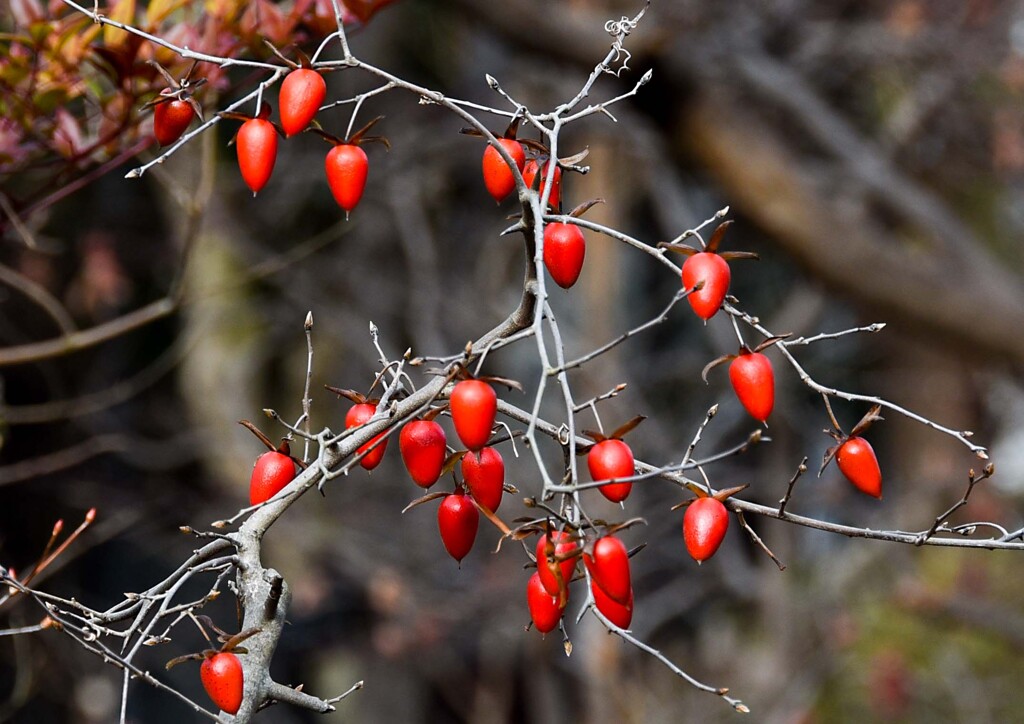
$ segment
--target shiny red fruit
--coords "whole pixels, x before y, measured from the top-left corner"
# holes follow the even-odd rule
[[[634,475],[634,458],[630,448],[626,443],[618,439],[606,439],[594,445],[588,453],[588,469],[593,480],[598,481],[616,478],[626,478]],[[630,495],[632,486],[631,482],[605,484],[599,487],[599,491],[609,500],[613,502],[620,502]]]
[[[255,464],[250,481],[250,504],[255,505],[270,499],[295,478],[295,465],[290,457],[282,453],[274,451],[270,451],[260,455]]]
[[[527,588],[527,601],[532,621],[539,632],[545,634],[555,629],[562,616],[564,608],[559,607],[557,598],[553,597],[544,587],[538,574],[534,573],[529,580]]]
[[[631,589],[631,582],[628,552],[624,544],[616,536],[608,535],[594,541],[591,554],[584,553],[584,562],[591,576],[591,580],[616,602],[625,605],[630,597]]]
[[[774,374],[770,360],[761,353],[744,351],[731,362],[729,372],[730,380],[738,398],[742,405],[753,418],[762,422],[766,421],[771,413],[774,403]]]
[[[414,420],[403,427],[399,437],[399,446],[402,460],[415,483],[421,487],[428,488],[438,480],[446,458],[446,435],[441,425],[432,420]]]
[[[562,173],[561,168],[556,165],[553,174],[549,174],[549,178],[553,178],[553,187],[550,193],[548,201],[550,207],[555,209],[559,208],[560,200]],[[532,188],[537,175],[540,171],[541,164],[538,164],[537,160],[530,159],[522,169],[522,173],[525,183],[528,187]],[[537,190],[539,195],[543,194],[544,189],[542,184]],[[542,163],[546,167],[547,161]]]
[[[203,660],[200,670],[200,675],[202,684],[209,697],[218,708],[230,714],[236,714],[241,705],[243,693],[243,670],[241,662],[235,654],[228,652],[221,652]]]
[[[497,405],[497,395],[490,385],[480,380],[472,379],[461,381],[455,385],[450,397],[450,411],[458,437],[469,450],[476,451],[484,447],[490,438],[496,415]]]
[[[585,241],[582,231],[577,225],[554,222],[547,225],[544,232],[544,245],[543,258],[545,266],[554,281],[561,287],[567,289],[575,284],[581,272],[585,255]]]
[[[304,130],[315,116],[326,95],[326,84],[322,76],[316,71],[306,68],[299,68],[289,73],[282,83],[279,95],[279,101],[281,124],[287,136],[292,136]]]
[[[881,491],[882,477],[878,461],[872,447],[865,439],[858,437],[851,437],[840,446],[837,452],[836,457],[839,468],[846,478],[857,488],[861,491],[876,498],[881,498]]]
[[[336,202],[347,213],[353,210],[358,204],[364,192],[368,171],[368,160],[365,152],[358,146],[350,144],[339,144],[328,152],[325,162],[325,169],[329,186]]]
[[[448,553],[457,561],[461,561],[468,553],[472,547],[477,533],[479,522],[479,514],[473,502],[464,493],[460,491],[444,497],[438,510],[438,525],[443,544]]]
[[[462,476],[470,493],[475,500],[490,511],[495,512],[502,501],[505,472],[505,466],[501,455],[497,450],[491,447],[484,447],[477,453],[470,451],[462,458],[461,465]]]
[[[248,187],[256,194],[268,183],[276,161],[278,138],[276,130],[271,122],[262,118],[254,118],[243,123],[236,136],[236,148],[238,163],[243,179]]]
[[[688,506],[684,515],[683,530],[684,541],[690,555],[699,562],[709,559],[717,551],[727,531],[729,522],[728,512],[723,503],[713,497],[705,497],[697,500]]]
[[[633,593],[630,589],[626,603],[617,602],[607,595],[600,587],[592,585],[591,589],[597,609],[612,623],[622,629],[629,629],[632,618],[634,603]]]
[[[379,440],[383,440],[371,450],[360,460],[360,464],[364,469],[371,470],[381,463],[388,442],[383,432],[358,448],[357,454],[361,454],[375,444]],[[346,428],[352,428],[366,423],[376,413],[376,405],[372,403],[357,403],[351,407],[346,415],[345,424]]]
[[[711,318],[721,306],[728,291],[731,277],[731,273],[728,263],[717,253],[701,252],[688,257],[682,268],[682,284],[685,289],[691,289],[700,281],[705,282],[701,290],[690,293],[687,298],[692,308],[699,317],[706,320]]]
[[[157,104],[154,108],[154,121],[153,125],[154,135],[160,145],[165,146],[172,144],[180,138],[191,122],[195,114],[193,108],[186,100],[175,99]]]
[[[505,199],[515,189],[515,179],[512,170],[496,149],[489,144],[483,153],[482,168],[485,186],[492,197],[499,203]],[[515,162],[520,172],[524,168],[525,160],[525,153],[521,144],[513,139],[501,138],[497,141],[503,146]]]
[[[565,586],[571,581],[575,567],[576,561],[575,557],[560,561],[547,560],[546,551],[549,538],[548,534],[544,534],[538,540],[535,550],[538,572],[540,580],[548,594],[557,597],[559,593],[559,583],[553,568],[558,568]],[[577,548],[577,544],[568,531],[553,531],[551,535],[554,555],[559,557],[569,554]]]

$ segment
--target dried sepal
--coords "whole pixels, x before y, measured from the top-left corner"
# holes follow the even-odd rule
[[[866,431],[873,422],[885,420],[880,416],[881,406],[876,403],[858,422],[851,431],[849,436],[854,437],[859,435]]]
[[[646,419],[646,415],[637,415],[614,430],[609,437],[612,439],[620,439],[637,427],[642,422]]]
[[[447,496],[449,493],[442,491],[436,491],[427,494],[410,502],[410,503],[405,506],[401,512],[403,514],[413,508],[429,501]]]
[[[705,251],[716,253],[719,246],[726,232],[733,223],[733,220],[727,220],[723,222],[715,229],[705,247]]]
[[[708,383],[707,375],[711,370],[720,365],[733,360],[738,356],[733,354],[727,354],[729,355],[724,355],[717,358],[708,363],[703,369],[701,373],[701,379],[706,383]]]
[[[591,208],[596,205],[606,203],[605,199],[601,198],[596,198],[584,202],[572,209],[567,215],[574,218],[579,218]]]

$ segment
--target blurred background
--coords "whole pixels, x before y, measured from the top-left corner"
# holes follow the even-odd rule
[[[22,220],[36,244],[29,249],[6,207],[0,262],[26,284],[0,286],[0,339],[6,349],[59,336],[60,323],[23,289],[44,290],[84,330],[159,300],[180,282],[183,302],[174,312],[86,351],[17,364],[0,349],[0,563],[30,568],[58,517],[73,525],[94,505],[98,520],[39,587],[102,609],[164,577],[196,546],[178,526],[204,527],[245,505],[250,468],[263,447],[235,421],[252,418],[274,439],[283,432],[260,415],[264,407],[298,418],[306,360],[303,319],[314,312],[313,428],[341,429],[347,404],[322,390],[324,384],[367,391],[378,368],[367,325],[374,321],[387,354],[450,355],[504,318],[520,299],[522,240],[498,236],[514,206],[496,207],[480,182],[481,141],[458,134],[460,119],[394,91],[366,101],[356,126],[380,113],[393,150],[371,145],[367,195],[345,223],[319,170],[328,146],[311,133],[283,142],[271,183],[254,199],[241,181],[229,142],[237,123],[223,122],[135,182],[121,178],[155,147]],[[734,263],[732,293],[772,331],[809,335],[884,320],[886,330],[795,349],[802,366],[821,384],[884,397],[989,445],[997,470],[952,522],[989,521],[1017,530],[1024,492],[1024,281],[1024,3],[981,0],[710,2],[656,2],[628,41],[630,71],[601,77],[587,103],[623,94],[651,67],[654,79],[634,98],[564,129],[561,155],[589,148],[590,174],[565,177],[565,206],[603,196],[588,217],[651,243],[673,238],[729,205],[734,222],[723,248],[759,252],[762,261]],[[747,520],[787,567],[782,573],[734,522],[719,554],[698,568],[682,546],[678,489],[650,480],[636,486],[624,513],[647,519],[622,537],[647,547],[634,559],[635,633],[703,682],[730,688],[762,723],[1012,721],[1023,711],[1024,586],[1014,554],[920,548],[853,540],[750,516]],[[574,650],[567,659],[559,636],[524,632],[527,555],[487,524],[459,568],[437,538],[436,503],[400,512],[417,495],[393,444],[380,468],[339,479],[294,506],[264,541],[265,562],[281,571],[295,591],[290,623],[271,670],[276,679],[328,698],[365,679],[331,719],[361,722],[731,722],[737,714],[590,620],[567,626]],[[485,72],[536,113],[572,98],[611,43],[603,24],[640,10],[637,1],[396,0],[350,37],[357,57],[452,97],[504,107],[484,81]],[[723,314],[704,326],[683,304],[666,321],[570,375],[579,402],[627,381],[628,390],[599,408],[607,430],[638,413],[650,418],[630,436],[636,456],[655,465],[679,460],[709,405],[720,404],[697,457],[735,446],[757,428],[735,400],[721,368],[701,382],[701,367],[737,346]],[[833,467],[802,479],[788,510],[858,527],[925,531],[966,489],[968,470],[984,465],[951,437],[891,413],[868,433],[885,475],[883,502],[860,496]],[[64,637],[51,633],[0,638],[0,721],[116,721],[121,678]],[[659,314],[680,280],[637,250],[590,232],[584,274],[570,293],[548,286],[572,358]],[[804,455],[813,473],[830,441],[824,406],[771,351],[779,388],[766,443],[706,469],[715,487],[750,483],[747,499],[774,505]],[[540,374],[532,341],[489,356],[486,371],[522,380],[529,393],[502,395],[527,407]],[[181,722],[192,715],[165,694],[134,684],[128,709],[133,722]],[[38,193],[39,166],[18,169],[8,148],[1,190],[8,203]],[[539,488],[531,455],[504,443],[508,477],[527,496]],[[181,626],[172,644],[147,650],[144,669],[204,646],[197,632]],[[231,71],[199,97],[212,113],[257,77]],[[327,75],[329,99],[373,88],[372,79],[347,71]],[[4,628],[36,623],[40,612],[23,600],[2,610]],[[193,664],[162,676],[203,702]],[[320,720],[319,716],[280,706],[260,716],[276,723]],[[343,136],[351,106],[321,113],[324,129]],[[225,599],[207,611],[223,628],[234,631],[234,603]],[[849,430],[867,407],[837,401],[836,417]],[[622,516],[594,492],[587,497],[593,515]],[[508,522],[527,511],[508,494],[499,513]],[[91,170],[83,165],[55,178],[63,186]],[[555,445],[544,451],[553,475],[561,460]]]

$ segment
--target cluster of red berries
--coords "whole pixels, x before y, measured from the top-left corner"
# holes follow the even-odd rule
[[[232,113],[221,113],[222,117],[243,120],[234,140],[238,164],[243,180],[255,195],[267,185],[273,172],[278,152],[278,136],[291,137],[309,128],[326,96],[326,84],[321,73],[307,67],[296,67],[284,78],[279,92],[280,126],[270,121],[271,107],[265,103],[256,117],[249,117]],[[333,145],[325,160],[325,171],[329,187],[336,202],[348,214],[357,206],[363,195],[368,173],[368,159],[360,144],[372,141],[388,143],[383,137],[365,136],[367,130],[380,119],[376,118],[346,140],[323,132],[318,126],[313,129]],[[198,105],[187,90],[172,80],[172,92],[157,100],[154,111],[154,134],[160,145],[168,145],[178,140],[189,126],[193,118],[201,112]]]

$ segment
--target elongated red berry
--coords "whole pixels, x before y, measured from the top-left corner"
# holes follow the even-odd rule
[[[485,186],[492,197],[499,203],[505,199],[515,189],[515,177],[510,167],[494,147],[489,144],[483,153],[482,168]],[[521,144],[516,139],[501,138],[497,141],[503,146],[521,171],[525,164],[525,153]]]
[[[691,293],[687,298],[692,308],[699,317],[706,320],[711,318],[721,306],[728,291],[731,277],[731,272],[728,264],[719,254],[710,252],[701,252],[688,257],[682,268],[682,284],[685,289],[690,289],[703,280],[704,284],[700,290]]]
[[[445,548],[451,557],[460,562],[468,553],[472,547],[477,533],[479,521],[479,514],[473,502],[461,490],[444,497],[438,511],[438,523],[440,535]]]
[[[628,629],[632,619],[634,600],[631,588],[625,603],[619,603],[606,594],[599,586],[592,585],[591,589],[597,609],[613,624],[623,629]]]
[[[876,498],[881,498],[882,476],[876,456],[868,441],[860,437],[851,437],[840,446],[836,455],[837,462],[841,472],[853,485],[861,491]]]
[[[381,463],[388,441],[384,436],[383,432],[358,448],[357,454],[361,454],[365,451],[369,450],[365,456],[361,458],[360,464],[364,469],[371,470]],[[365,424],[376,413],[376,404],[368,403],[358,403],[352,406],[347,413],[345,422],[346,428],[350,428]],[[382,441],[370,450],[370,449],[378,440]]]
[[[529,579],[527,587],[527,601],[532,621],[536,629],[544,635],[556,628],[565,607],[559,607],[558,599],[549,594],[543,585],[538,574],[534,573]]]
[[[154,135],[160,145],[165,146],[172,144],[180,138],[191,122],[195,114],[191,104],[178,98],[160,103],[154,107],[154,121],[153,125]]]
[[[577,544],[573,539],[570,533],[566,531],[552,531],[550,539],[552,546],[552,558],[548,558],[546,553],[549,540],[549,534],[541,535],[536,545],[535,552],[539,577],[548,594],[557,597],[560,589],[558,579],[555,570],[559,571],[564,585],[568,585],[572,578],[577,558],[570,558],[558,561],[555,557],[561,558],[572,553],[577,548]]]
[[[325,162],[325,169],[329,186],[336,202],[346,213],[352,211],[361,200],[365,187],[368,171],[368,160],[366,154],[359,146],[351,144],[338,144],[328,152]]]
[[[463,478],[473,498],[484,507],[493,512],[497,510],[502,500],[505,474],[505,467],[502,457],[498,451],[491,447],[483,447],[478,453],[470,451],[462,458],[461,467]]]
[[[730,363],[729,376],[736,395],[743,406],[754,419],[765,422],[771,413],[774,405],[774,372],[770,361],[763,353],[744,351]]]
[[[272,123],[264,117],[270,112],[266,105],[261,117],[249,119],[241,126],[236,137],[236,151],[239,166],[243,179],[254,195],[266,186],[271,176],[276,160],[278,141],[277,133]]]
[[[287,136],[292,136],[304,130],[315,116],[326,95],[326,84],[322,76],[316,71],[306,68],[299,68],[289,73],[282,83],[279,95],[279,101],[281,124]]]
[[[634,459],[631,449],[624,441],[617,439],[606,439],[594,445],[588,452],[588,469],[593,480],[597,481],[632,477],[634,473]],[[610,483],[599,487],[599,491],[609,500],[613,502],[620,502],[630,495],[632,487],[632,482]]]
[[[243,668],[241,662],[234,653],[226,652],[219,652],[203,660],[200,670],[200,676],[202,684],[209,697],[218,708],[230,714],[236,714],[241,705],[243,693]]]
[[[623,605],[628,601],[631,590],[631,579],[628,552],[622,541],[613,535],[607,535],[595,540],[591,553],[584,553],[583,558],[592,580],[597,585],[612,599]]]
[[[696,561],[701,562],[713,556],[719,547],[727,531],[729,520],[728,512],[723,503],[713,497],[705,497],[695,501],[688,506],[684,515],[683,530],[684,541],[689,553]]]
[[[442,427],[434,420],[414,420],[404,426],[399,437],[399,446],[402,459],[411,477],[417,485],[428,489],[438,480],[446,457],[446,436]]]
[[[497,404],[497,395],[491,386],[482,380],[470,379],[456,383],[450,396],[450,411],[458,437],[469,450],[476,451],[484,447],[489,440],[496,416]]]
[[[289,456],[277,451],[270,451],[260,455],[255,464],[250,481],[250,504],[255,505],[270,499],[295,478],[295,464]]]
[[[558,209],[560,202],[562,172],[560,167],[556,165],[553,173],[548,176],[548,178],[553,178],[553,186],[549,196],[548,203],[551,208]],[[532,188],[537,175],[540,171],[540,165],[537,160],[529,159],[525,164],[522,170],[525,184],[529,187]],[[541,196],[544,192],[543,183],[537,190]],[[546,167],[547,161],[542,163]]]
[[[578,225],[555,222],[545,226],[543,259],[546,267],[553,280],[561,287],[567,289],[573,286],[579,278],[585,258],[585,240],[582,232]]]

